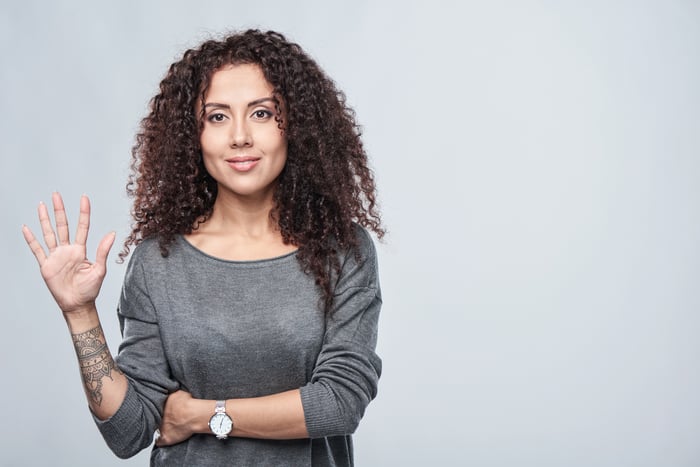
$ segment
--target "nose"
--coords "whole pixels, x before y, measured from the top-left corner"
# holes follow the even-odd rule
[[[238,119],[232,125],[230,137],[230,144],[231,148],[249,147],[252,146],[252,136],[249,128],[247,122],[243,119]]]

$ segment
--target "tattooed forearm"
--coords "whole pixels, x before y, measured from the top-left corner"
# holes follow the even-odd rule
[[[105,377],[112,379],[112,371],[121,372],[116,366],[107,346],[101,326],[95,328],[80,334],[71,334],[78,359],[83,383],[90,400],[99,406],[102,401],[102,379]]]

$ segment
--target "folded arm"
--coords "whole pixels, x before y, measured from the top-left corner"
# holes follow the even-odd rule
[[[351,252],[346,258],[336,290],[333,308],[326,314],[326,328],[323,345],[309,382],[303,387],[275,394],[245,399],[230,399],[226,401],[226,411],[233,421],[231,436],[274,439],[315,438],[350,434],[355,431],[367,405],[376,396],[378,380],[381,372],[381,361],[374,351],[376,344],[379,312],[382,304],[377,276],[375,251],[368,236],[363,231],[362,260],[358,261]],[[187,392],[179,391],[170,395],[165,405],[158,446],[178,443],[197,433],[211,433],[208,423],[214,413],[216,401],[195,399]]]

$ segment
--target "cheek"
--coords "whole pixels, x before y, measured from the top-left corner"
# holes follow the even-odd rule
[[[216,142],[203,134],[200,138],[200,148],[202,160],[205,169],[211,176],[212,170],[214,167],[214,160],[216,160],[219,153],[220,152],[217,148]]]
[[[287,149],[287,144],[285,140],[284,142],[280,144],[277,152],[278,154],[278,161],[279,169],[280,171],[285,167],[288,156]]]
[[[214,125],[205,124],[200,134],[199,139],[200,145],[203,151],[205,150],[212,153],[219,153],[229,147],[230,141],[230,131],[227,126],[221,125],[216,126]]]
[[[276,142],[276,151],[280,158],[286,161],[288,152],[288,142],[286,138],[286,137],[277,135],[278,138]]]
[[[216,132],[209,131],[203,130],[200,136],[200,146],[203,154],[208,153],[216,152],[217,148],[220,144],[219,139],[221,138],[217,138]]]

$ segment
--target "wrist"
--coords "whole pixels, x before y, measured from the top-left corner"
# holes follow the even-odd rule
[[[84,332],[93,329],[101,324],[100,323],[95,304],[92,303],[76,309],[70,312],[64,312],[63,315],[70,332],[73,334]]]
[[[189,402],[189,413],[194,415],[191,418],[191,428],[194,433],[205,434],[212,434],[209,424],[211,418],[215,411],[216,401],[214,400],[192,399]]]

